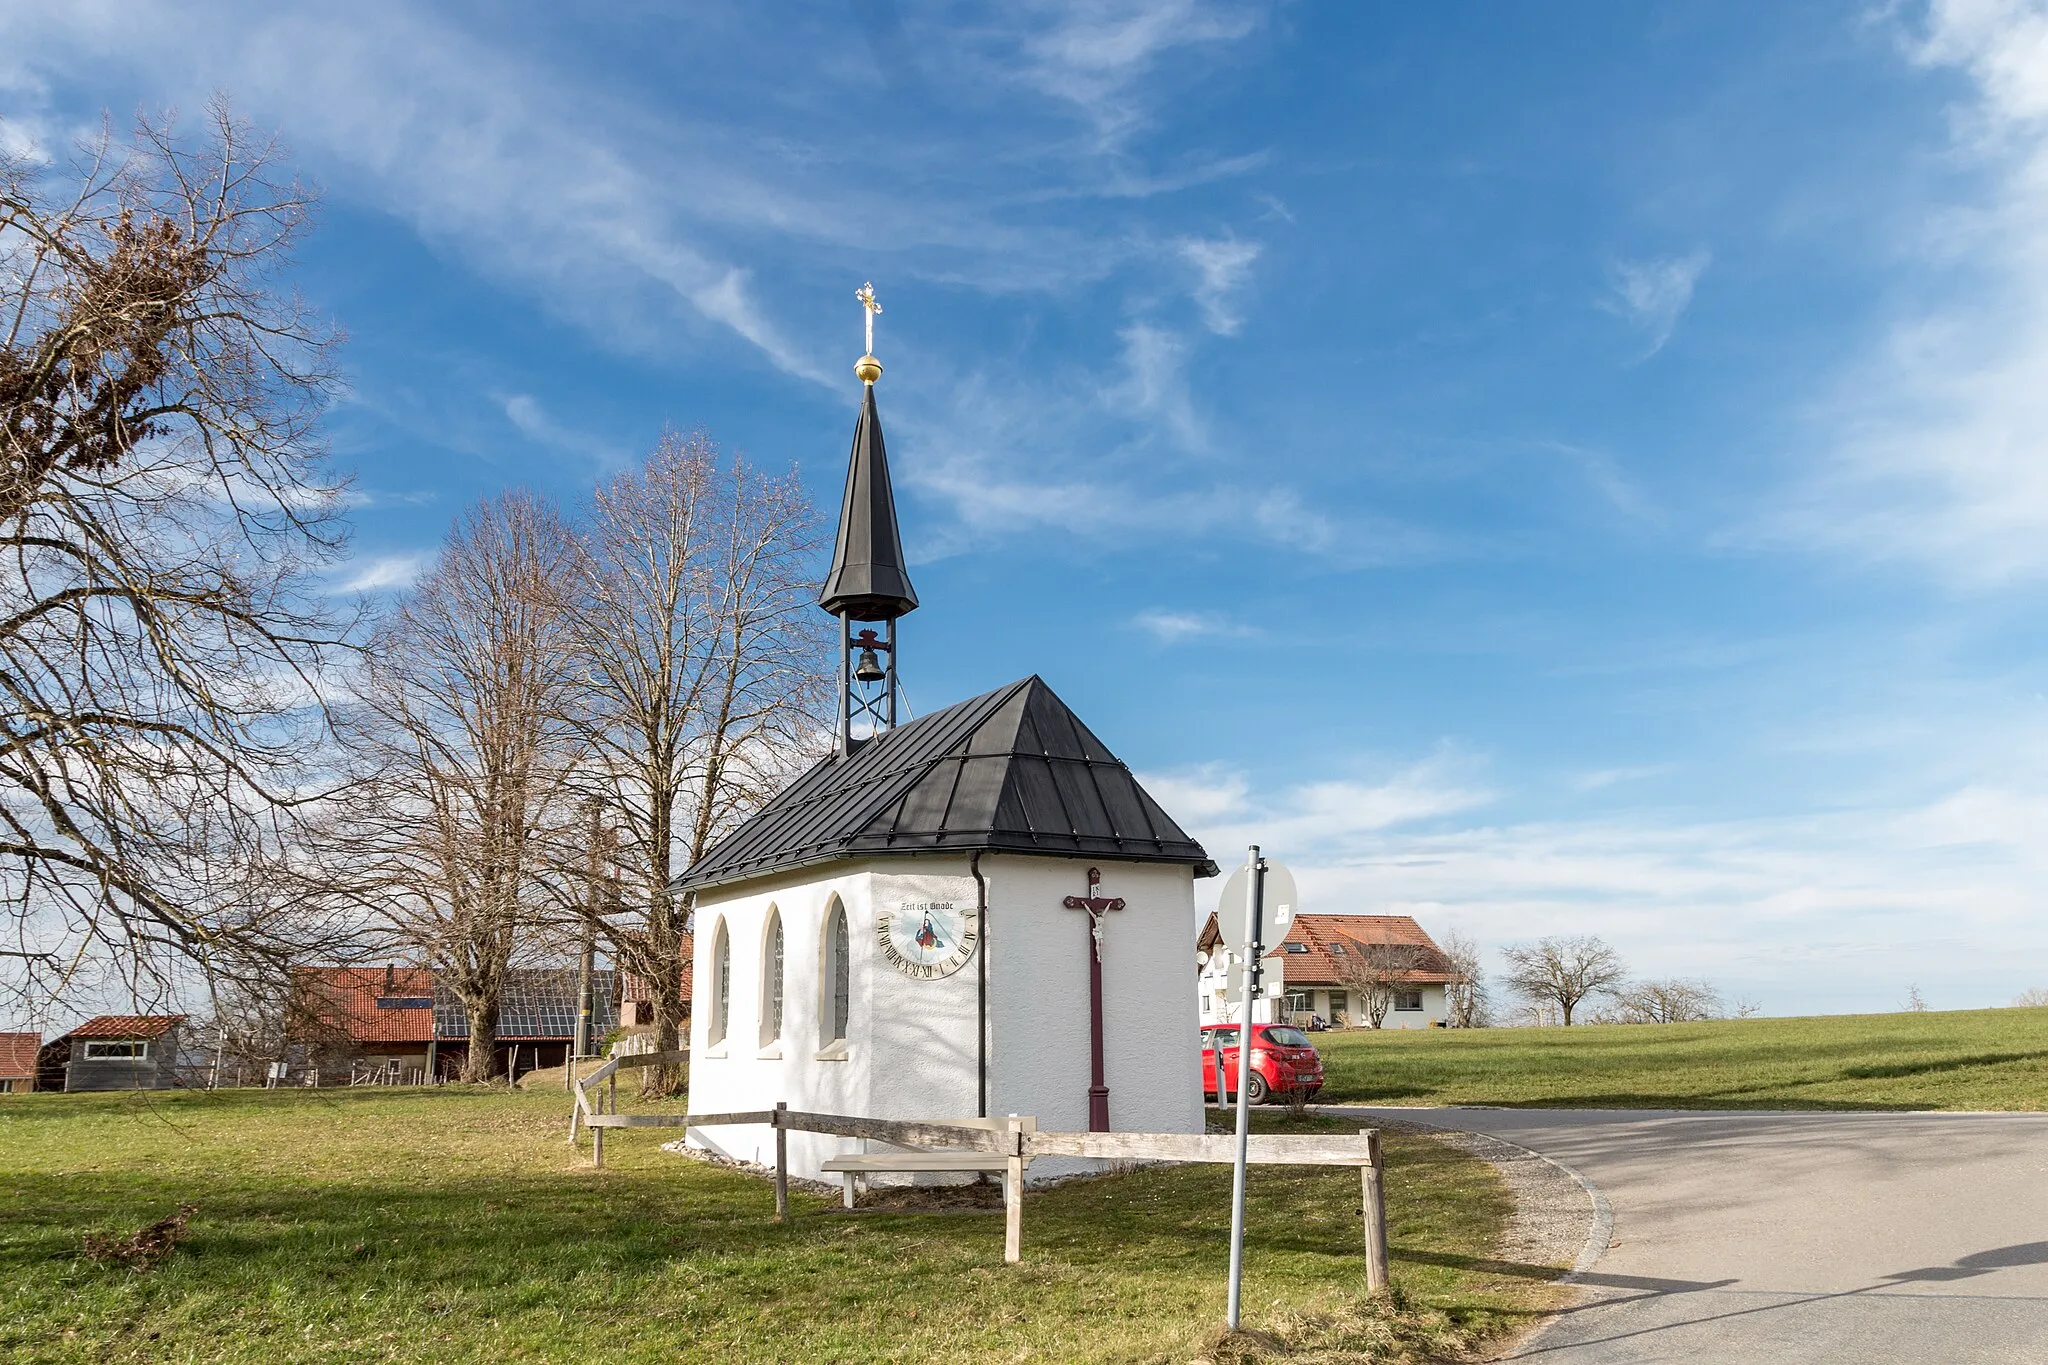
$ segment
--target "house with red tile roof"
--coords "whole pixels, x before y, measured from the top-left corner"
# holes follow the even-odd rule
[[[185,1014],[167,1015],[100,1015],[87,1021],[38,1050],[38,1088],[76,1092],[170,1088],[179,1083]]]
[[[1417,922],[1410,916],[1296,913],[1279,943],[1269,944],[1264,961],[1280,965],[1285,994],[1275,997],[1275,1018],[1300,1024],[1317,1018],[1335,1028],[1369,1024],[1358,995],[1359,964],[1371,945],[1394,945],[1411,951],[1413,965],[1405,965],[1392,983],[1392,1002],[1382,1025],[1387,1028],[1422,1028],[1443,1026],[1448,1017],[1445,987],[1459,979],[1448,960]],[[1205,966],[1198,977],[1203,1022],[1225,1022],[1232,1017],[1222,997],[1223,973]],[[1197,950],[1220,968],[1223,937],[1213,913],[1198,936]]]
[[[397,1079],[423,1082],[433,1069],[436,1037],[433,974],[426,968],[413,966],[382,965],[376,966],[304,966],[294,968],[286,1036],[295,1047],[315,1053],[346,1054],[350,1061],[362,1060],[374,1067],[388,1067]]]
[[[0,1032],[0,1093],[24,1093],[36,1088],[37,1058],[41,1043],[40,1034],[35,1032]]]

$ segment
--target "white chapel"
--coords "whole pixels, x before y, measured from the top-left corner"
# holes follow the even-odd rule
[[[1196,1006],[1194,877],[1215,875],[1215,865],[1040,677],[1032,676],[899,725],[896,622],[919,604],[905,568],[875,390],[881,370],[871,340],[855,371],[863,386],[833,561],[818,602],[841,622],[838,738],[835,751],[710,850],[675,884],[695,896],[690,1109],[702,1113],[790,1108],[897,1120],[1034,1114],[1043,1130],[1200,1132],[1203,1119]],[[772,1161],[770,1127],[691,1128],[689,1143],[747,1161]],[[796,1131],[788,1135],[791,1173],[818,1179],[823,1160],[860,1149],[854,1140]]]

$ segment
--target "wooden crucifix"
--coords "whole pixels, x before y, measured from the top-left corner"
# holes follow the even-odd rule
[[[1101,897],[1097,893],[1101,877],[1099,869],[1091,867],[1087,870],[1088,892],[1087,896],[1069,896],[1063,899],[1063,908],[1085,910],[1089,917],[1090,963],[1090,1024],[1091,1084],[1089,1090],[1089,1132],[1109,1132],[1108,1089],[1106,1085],[1102,959],[1102,918],[1105,912],[1124,909],[1124,899]]]

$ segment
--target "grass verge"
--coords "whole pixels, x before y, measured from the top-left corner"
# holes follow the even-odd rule
[[[0,1358],[57,1361],[677,1361],[1187,1360],[1244,1358],[1243,1343],[1217,1343],[1227,1248],[1227,1167],[1150,1168],[1070,1184],[1028,1197],[1025,1265],[1001,1264],[1001,1220],[981,1214],[834,1214],[831,1199],[792,1193],[792,1220],[775,1226],[766,1181],[659,1152],[663,1131],[615,1133],[602,1174],[565,1146],[563,1095],[455,1089],[18,1097],[0,1105]],[[1510,1207],[1492,1168],[1422,1137],[1391,1134],[1385,1146],[1398,1307],[1363,1297],[1356,1173],[1254,1167],[1247,1260],[1248,1326],[1286,1338],[1299,1362],[1424,1360],[1517,1329],[1550,1302],[1552,1270],[1489,1261]],[[189,1202],[197,1207],[178,1246],[147,1273],[93,1263],[82,1250],[87,1233],[126,1235]],[[1287,1129],[1285,1114],[1262,1114],[1261,1127]]]
[[[1327,1069],[1324,1103],[1423,1104],[1653,1108],[2048,1110],[2048,1009],[1993,1010],[1721,1021],[1697,1024],[1575,1026],[1571,1028],[1383,1031],[1353,1030],[1315,1035]]]

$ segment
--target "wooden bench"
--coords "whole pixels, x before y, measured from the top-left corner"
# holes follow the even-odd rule
[[[965,1151],[905,1151],[851,1155],[831,1158],[822,1163],[822,1171],[842,1174],[844,1185],[844,1207],[855,1208],[858,1187],[869,1173],[964,1172],[988,1172],[1003,1175],[1007,1181],[1010,1158],[999,1154]],[[1019,1164],[1029,1166],[1028,1157]]]

